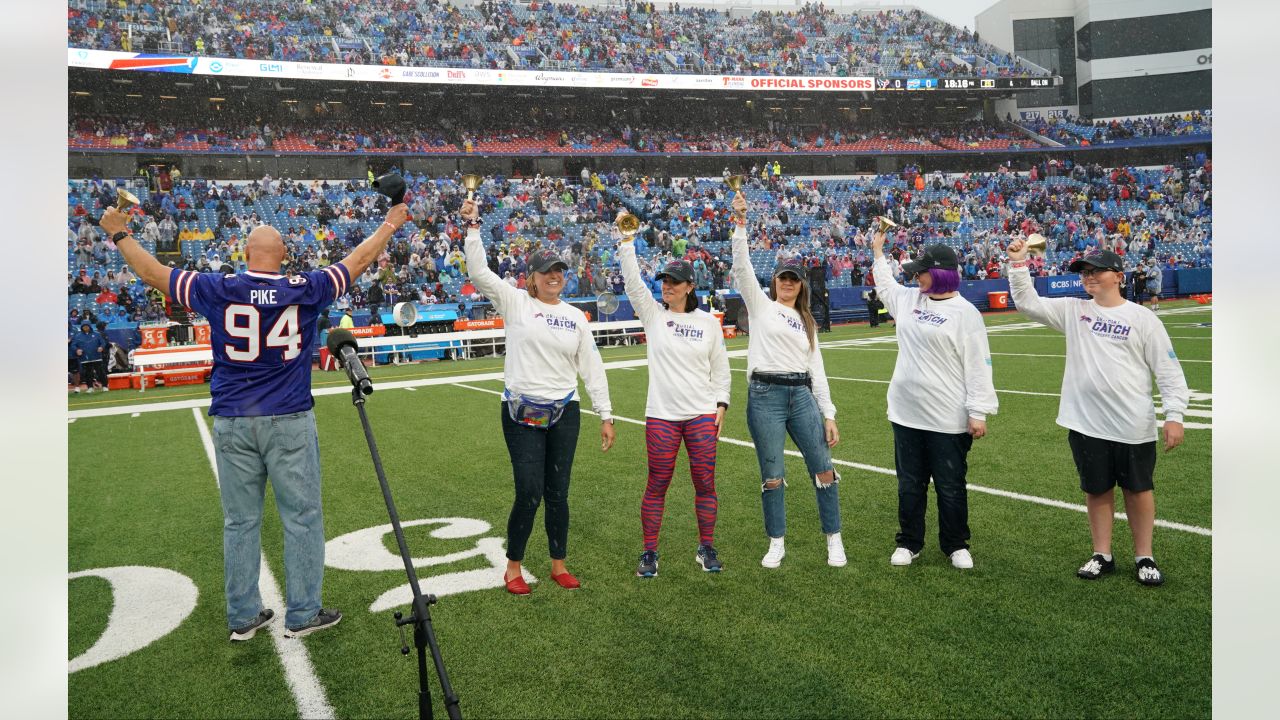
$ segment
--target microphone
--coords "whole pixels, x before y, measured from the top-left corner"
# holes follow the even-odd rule
[[[326,344],[329,352],[340,360],[352,384],[364,395],[370,395],[374,390],[366,369],[357,353],[358,346],[355,338],[349,330],[340,328],[330,331]]]

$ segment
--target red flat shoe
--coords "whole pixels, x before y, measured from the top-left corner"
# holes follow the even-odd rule
[[[522,573],[509,580],[505,580],[505,586],[509,593],[516,595],[526,595],[530,594],[531,590],[528,584],[523,578]]]
[[[558,575],[552,574],[551,577],[557,584],[566,589],[578,589],[581,585],[579,580],[570,573],[566,572]]]

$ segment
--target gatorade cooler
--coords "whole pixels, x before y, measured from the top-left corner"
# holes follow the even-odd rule
[[[988,295],[990,309],[994,310],[999,309],[1008,309],[1008,299],[1009,293],[1004,291],[999,292],[989,292]]]

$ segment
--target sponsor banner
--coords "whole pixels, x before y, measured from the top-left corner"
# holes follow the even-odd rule
[[[1080,275],[1071,274],[1073,275],[1050,276],[1048,279],[1048,296],[1060,296],[1079,295],[1084,294],[1083,284]]]
[[[813,92],[834,92],[915,91],[958,88],[1001,89],[1030,86],[1027,79],[983,79],[893,78],[814,76],[806,77],[707,75],[667,75],[539,70],[501,70],[482,68],[416,67],[299,62],[291,61],[139,54],[123,52],[68,48],[68,66],[116,70],[173,72],[189,74],[372,82],[601,88],[631,88],[685,90],[753,90]]]

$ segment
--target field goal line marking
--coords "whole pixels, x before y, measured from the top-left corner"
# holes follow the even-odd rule
[[[316,674],[308,652],[300,639],[289,639],[284,637],[285,628],[283,618],[284,603],[278,584],[271,571],[264,551],[261,557],[259,585],[264,606],[282,608],[281,621],[272,623],[268,629],[283,668],[286,682],[294,698],[301,718],[323,720],[329,720],[336,717],[335,711],[328,701],[324,688]],[[199,408],[191,409],[216,482],[220,489],[220,481],[212,437]]]
[[[1041,505],[1087,513],[1087,508],[1083,505],[967,483],[967,488],[978,492]],[[1213,537],[1210,529],[1198,526],[1156,519],[1156,526],[1204,536]],[[895,477],[897,473],[892,469],[833,458],[832,462],[838,465]],[[754,443],[720,435],[719,442],[755,449]],[[501,396],[502,392],[460,383],[453,383],[458,387]],[[644,426],[645,421],[614,415],[614,420]],[[784,454],[795,457],[803,457],[799,451],[787,449]],[[1114,517],[1127,522],[1127,514],[1115,511]],[[583,413],[597,415],[594,411],[583,409]]]

